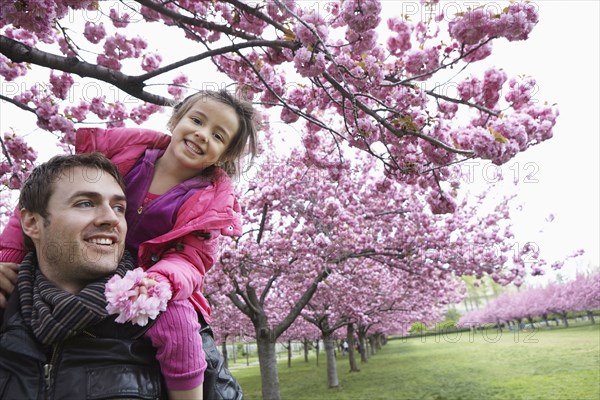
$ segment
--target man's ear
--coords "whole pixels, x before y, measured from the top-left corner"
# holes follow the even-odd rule
[[[26,209],[20,209],[20,222],[23,232],[33,240],[39,239],[40,235],[41,228],[40,228],[43,223],[43,218],[37,213],[30,211]]]

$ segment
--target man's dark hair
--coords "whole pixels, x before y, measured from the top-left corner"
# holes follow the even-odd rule
[[[102,172],[106,172],[113,177],[125,193],[125,185],[122,177],[117,168],[110,160],[100,153],[85,153],[87,154],[65,155],[54,156],[46,162],[36,167],[22,185],[20,192],[19,203],[19,208],[28,210],[37,213],[45,219],[49,216],[47,208],[49,200],[54,190],[54,183],[59,180],[62,176],[72,174],[75,167],[95,168]],[[25,234],[25,244],[28,250],[33,251],[35,250],[33,243],[29,237]],[[89,177],[94,181],[98,179],[98,175]]]

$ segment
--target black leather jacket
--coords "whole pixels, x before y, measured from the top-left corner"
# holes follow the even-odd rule
[[[49,347],[43,347],[36,340],[29,328],[25,326],[18,310],[17,296],[11,296],[8,308],[5,312],[0,341],[0,399],[6,400],[41,399],[46,400],[77,399],[167,399],[167,392],[161,377],[159,365],[155,358],[155,350],[143,335],[147,328],[115,323],[113,319],[108,319],[92,327],[81,334]]]

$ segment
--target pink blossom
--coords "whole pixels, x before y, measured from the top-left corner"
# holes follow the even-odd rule
[[[494,30],[494,20],[489,11],[483,8],[475,8],[477,9],[467,11],[461,16],[457,17],[448,24],[450,36],[462,44],[470,45],[474,45],[493,34]]]
[[[404,54],[403,59],[405,66],[406,72],[413,75],[421,75],[432,71],[439,66],[439,50],[435,47],[424,49],[425,50],[416,49],[408,51]],[[426,79],[429,77],[427,76],[419,78],[422,79]]]
[[[123,35],[116,33],[116,34],[106,39],[104,45],[104,53],[107,58],[113,58],[119,60],[130,58],[136,58],[141,55],[141,51],[147,47],[147,44],[145,40],[139,37],[129,39]]]
[[[346,0],[343,4],[341,12],[341,16],[348,25],[349,28],[358,32],[362,32],[373,29],[379,25],[380,20],[381,4],[379,0]]]
[[[465,54],[468,54],[464,58],[464,62],[474,63],[472,62],[480,61],[486,58],[492,54],[493,45],[491,41],[481,45],[482,44],[475,45],[471,45],[465,46]]]
[[[438,215],[441,214],[454,213],[456,209],[456,203],[453,198],[443,195],[439,193],[430,193],[427,198],[427,202],[428,202],[431,208],[431,212]]]
[[[280,114],[280,117],[282,121],[289,124],[290,123],[296,122],[300,117],[298,113],[286,107],[283,107]]]
[[[119,16],[117,12],[114,8],[111,8],[109,14],[110,19],[112,20],[113,24],[116,28],[124,28],[129,24],[130,20],[130,15],[126,12]]]
[[[0,54],[0,76],[3,76],[7,81],[11,81],[21,76],[26,75],[27,71],[25,64],[21,63],[15,63],[3,55]]]
[[[188,81],[188,77],[183,74],[178,74],[173,80],[173,84],[169,85],[167,89],[168,93],[172,95],[176,99],[181,99],[183,96],[185,90],[186,90],[185,86],[187,85]]]
[[[351,49],[354,54],[370,53],[378,48],[377,39],[377,32],[374,30],[370,30],[362,32],[357,32],[349,29],[346,33],[346,38],[347,42],[351,44]]]
[[[453,118],[456,113],[458,110],[458,104],[454,102],[450,102],[442,100],[438,102],[438,108],[439,112],[443,114],[449,118],[449,119]]]
[[[64,73],[60,75],[55,75],[53,70],[50,75],[50,81],[52,93],[57,97],[61,99],[66,99],[68,94],[69,89],[70,89],[74,82],[74,78],[70,75],[72,74]]]
[[[528,104],[531,99],[532,92],[536,85],[536,80],[530,77],[519,78],[521,79],[511,78],[509,81],[509,88],[505,96],[505,100],[512,104],[513,109],[518,110],[527,104]]]
[[[41,99],[34,99],[37,106],[36,111],[37,116],[42,119],[48,120],[58,112],[58,105],[53,102],[51,98],[45,97]]]
[[[121,64],[117,58],[113,57],[109,57],[104,54],[99,54],[96,60],[98,65],[100,65],[111,69],[120,70],[122,65]]]
[[[27,145],[22,137],[18,136],[14,134],[4,133],[4,143],[9,153],[14,159],[19,160],[23,160],[31,162],[35,161],[37,156],[37,152]]]
[[[84,34],[83,32],[85,38],[92,43],[96,44],[100,42],[101,40],[105,38],[106,34],[105,28],[103,23],[95,24],[94,22],[86,21],[84,29]]]
[[[499,19],[496,24],[495,29],[495,35],[503,37],[510,41],[524,40],[528,38],[529,34],[538,22],[539,18],[535,4],[524,2],[516,2],[511,4],[507,7],[506,11],[501,14]]]
[[[105,97],[103,96],[101,97],[97,97],[92,99],[90,103],[90,111],[91,111],[95,114],[101,119],[105,119],[110,115],[111,111],[108,107],[105,102]]]
[[[482,87],[483,102],[486,107],[492,109],[495,107],[500,97],[500,92],[504,83],[507,79],[507,75],[504,71],[492,68],[485,71],[484,76]]]
[[[9,26],[4,31],[4,35],[10,38],[20,41],[20,42],[33,47],[35,46],[38,39],[34,33],[24,29],[15,29]]]
[[[160,66],[161,61],[162,63],[162,58],[159,54],[153,53],[155,54],[145,54],[142,59],[142,69],[148,72],[152,71],[156,69]]]
[[[73,57],[77,55],[76,54],[66,41],[64,37],[59,37],[57,41],[59,46],[60,51],[65,55],[69,57]]]
[[[110,123],[110,127],[124,126],[124,120],[128,119],[129,114],[126,108],[124,103],[119,101],[115,101],[110,107],[111,113],[110,117],[112,121]]]
[[[80,122],[85,121],[87,114],[90,110],[89,104],[83,102],[77,106],[71,106],[65,107],[64,111],[65,115]]]
[[[411,48],[411,35],[413,28],[410,24],[397,17],[388,19],[387,25],[390,30],[397,33],[395,36],[390,36],[387,41],[387,47],[391,54],[398,56],[402,54]]]
[[[166,310],[168,300],[171,298],[172,294],[170,286],[168,282],[158,282],[154,279],[147,276],[146,272],[141,268],[137,268],[129,271],[122,277],[115,275],[108,281],[105,288],[105,292],[107,303],[106,309],[109,314],[118,314],[116,322],[123,323],[130,322],[142,326],[147,324],[149,319],[155,319],[159,313]]]
[[[471,77],[466,79],[458,84],[458,92],[461,99],[465,101],[469,101],[470,99],[477,98],[481,95],[482,91],[482,83],[477,77]]]
[[[295,32],[296,39],[306,47],[313,46],[320,41],[325,42],[328,35],[328,28],[320,14],[316,12],[311,12],[303,16],[302,21],[298,21],[294,27],[293,31]]]
[[[129,116],[136,124],[140,124],[144,122],[153,114],[160,111],[161,107],[157,105],[149,103],[144,103],[143,105],[136,107],[132,109]]]
[[[281,7],[278,3],[274,2],[267,2],[266,5],[267,14],[276,21],[281,22],[285,21],[286,19],[290,17],[289,13],[287,12],[286,8]],[[297,6],[296,1],[292,0],[285,0],[281,1],[290,11],[295,13]]]
[[[57,13],[57,6],[55,2],[51,0],[34,0],[25,2],[5,1],[0,2],[0,16],[14,26],[20,28],[33,32],[40,38],[53,36],[52,25],[53,20],[60,17]]]
[[[75,132],[74,123],[70,120],[61,115],[57,114],[58,115],[54,115],[49,119],[48,124],[49,129],[53,131],[59,131],[65,134],[70,134]]]
[[[296,51],[294,59],[294,65],[297,70],[302,76],[309,77],[316,76],[322,73],[325,69],[325,56],[321,53],[314,53],[303,47]]]

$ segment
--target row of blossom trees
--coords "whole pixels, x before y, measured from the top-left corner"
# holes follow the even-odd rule
[[[504,293],[482,309],[472,311],[461,317],[457,325],[474,326],[489,324],[497,324],[515,322],[519,324],[525,320],[532,324],[536,318],[541,318],[548,325],[548,315],[555,315],[561,318],[565,326],[568,326],[567,316],[569,312],[585,312],[593,323],[595,323],[593,311],[600,309],[600,273],[590,274],[591,275],[578,274],[574,280],[566,283],[552,283],[545,287],[524,289],[518,292]]]
[[[366,339],[378,333],[404,333],[413,321],[438,322],[446,304],[459,302],[464,292],[456,277],[461,275],[488,276],[501,283],[518,282],[528,273],[538,270],[543,261],[525,245],[516,254],[511,231],[508,198],[487,212],[477,212],[486,198],[462,199],[453,214],[438,214],[428,202],[426,189],[406,185],[383,175],[377,163],[365,154],[337,143],[329,135],[314,135],[305,139],[299,148],[292,148],[290,154],[265,153],[263,163],[240,197],[246,218],[246,232],[222,253],[218,268],[208,276],[206,286],[215,310],[215,324],[224,337],[245,335],[256,338],[264,389],[278,384],[275,343],[317,337],[323,340],[328,361],[328,381],[331,388],[339,385],[334,354],[336,337],[345,336],[350,343],[358,336],[361,349],[366,349]],[[324,152],[340,155],[325,162]],[[278,392],[278,387],[270,387],[269,393]]]

